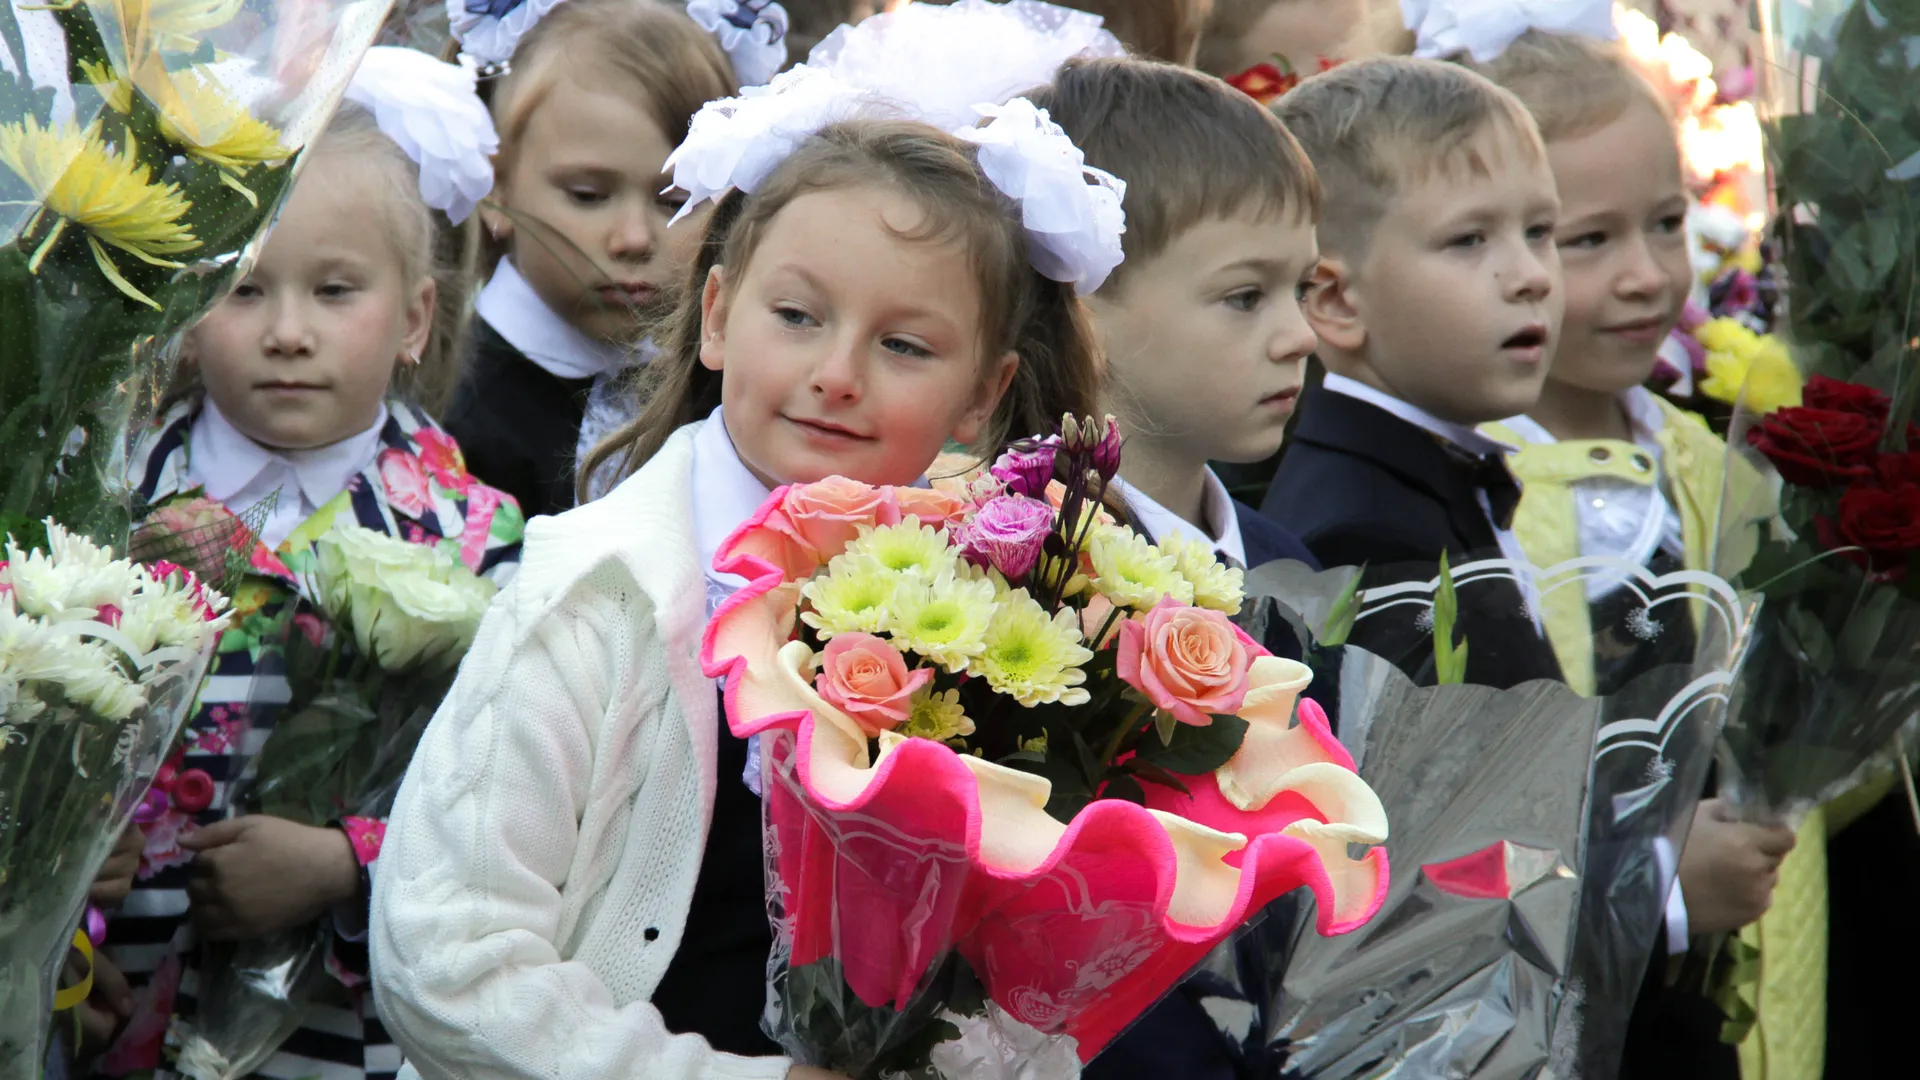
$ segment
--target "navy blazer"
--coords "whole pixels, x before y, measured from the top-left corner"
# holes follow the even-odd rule
[[[1263,502],[1262,513],[1292,531],[1327,565],[1366,565],[1368,587],[1433,577],[1442,550],[1455,567],[1475,557],[1499,557],[1498,537],[1481,503],[1469,469],[1435,435],[1372,404],[1316,386],[1305,394],[1293,438]],[[1517,584],[1506,578],[1461,584],[1459,630],[1469,642],[1468,681],[1505,688],[1533,679],[1562,677],[1551,646],[1536,625]],[[1432,639],[1412,618],[1360,619],[1349,640],[1396,663],[1418,682],[1432,680]]]

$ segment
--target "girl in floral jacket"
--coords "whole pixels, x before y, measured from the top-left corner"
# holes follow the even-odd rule
[[[417,196],[414,165],[365,113],[349,106],[319,141],[253,272],[188,335],[184,356],[198,387],[151,426],[131,459],[131,481],[151,509],[135,540],[244,558],[234,591],[234,626],[223,636],[191,721],[136,820],[145,838],[132,896],[111,919],[103,957],[126,974],[133,996],[121,1002],[119,1036],[93,1066],[100,1074],[228,1075],[231,1064],[181,1053],[182,1035],[196,1022],[204,943],[238,941],[331,920],[334,944],[303,1024],[254,1073],[279,1080],[354,1080],[397,1072],[400,1057],[378,1024],[365,980],[364,925],[385,822],[349,817],[318,827],[264,814],[233,815],[227,795],[248,759],[261,750],[291,692],[278,659],[290,631],[318,640],[327,632],[311,586],[317,540],[337,524],[355,525],[425,546],[500,584],[517,565],[523,518],[514,500],[468,475],[459,446],[409,399],[449,375],[450,356],[433,355],[433,218]]]

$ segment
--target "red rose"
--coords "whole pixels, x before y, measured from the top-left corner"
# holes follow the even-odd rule
[[[1801,487],[1830,487],[1848,480],[1872,476],[1876,448],[1885,428],[1884,421],[1860,413],[1808,407],[1784,407],[1766,416],[1748,432],[1748,442],[1771,460],[1786,481]]]
[[[1837,518],[1820,517],[1815,523],[1822,544],[1830,548],[1852,547],[1864,550],[1846,552],[1847,557],[1873,571],[1903,571],[1910,553],[1920,549],[1920,485],[1902,484],[1885,488],[1861,486],[1849,489],[1839,500]]]
[[[1226,79],[1227,83],[1263,105],[1270,104],[1300,83],[1299,74],[1289,71],[1283,71],[1273,63],[1261,63]]]
[[[1920,450],[1911,450],[1904,453],[1894,453],[1880,454],[1875,463],[1875,470],[1881,484],[1889,487],[1910,484],[1920,485]]]
[[[1808,382],[1803,391],[1803,406],[1812,409],[1851,413],[1870,418],[1884,425],[1888,415],[1890,402],[1887,395],[1872,387],[1844,382],[1816,374]]]

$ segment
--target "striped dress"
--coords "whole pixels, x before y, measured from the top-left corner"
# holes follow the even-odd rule
[[[178,1076],[179,1032],[196,1017],[201,957],[186,892],[191,859],[179,841],[197,828],[228,817],[228,786],[265,743],[291,691],[273,658],[293,623],[319,617],[303,581],[313,542],[338,519],[455,554],[470,568],[503,583],[518,563],[523,517],[513,499],[472,479],[456,443],[422,412],[402,402],[391,400],[375,453],[338,493],[273,552],[256,543],[234,594],[234,624],[223,636],[185,733],[167,764],[176,778],[197,770],[208,780],[195,796],[175,796],[162,814],[145,824],[146,844],[132,895],[110,919],[104,951],[134,986],[135,1016],[120,1038],[93,1066],[96,1076]],[[269,1080],[382,1080],[399,1072],[401,1057],[378,1021],[367,976],[364,897],[361,910],[335,913],[327,970],[303,1023],[253,1075]],[[201,493],[188,485],[189,440],[198,405],[188,401],[163,415],[142,438],[131,459],[134,485],[157,514]],[[365,869],[375,873],[384,822],[347,818],[343,824]]]

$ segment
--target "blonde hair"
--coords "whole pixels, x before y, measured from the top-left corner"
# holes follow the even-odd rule
[[[640,416],[595,448],[579,471],[582,501],[587,498],[586,480],[612,461],[617,480],[645,465],[677,428],[705,416],[720,404],[722,375],[700,364],[703,286],[714,266],[725,266],[730,283],[740,281],[773,220],[797,198],[819,192],[871,186],[903,194],[926,212],[924,224],[901,237],[911,241],[963,241],[979,284],[984,363],[1011,350],[1020,357],[1019,367],[976,450],[992,452],[1012,433],[1022,436],[1052,429],[1063,413],[1091,414],[1097,402],[1101,368],[1085,308],[1069,286],[1043,278],[1029,264],[1018,209],[982,175],[972,145],[927,125],[908,121],[858,120],[828,126],[792,153],[752,195],[732,191],[716,206],[676,311],[656,338],[662,348],[643,373]]]
[[[1616,43],[1600,41],[1584,36],[1529,29],[1491,62],[1477,63],[1467,56],[1452,57],[1453,61],[1479,73],[1515,94],[1533,115],[1544,141],[1549,143],[1585,135],[1616,120],[1636,103],[1646,104],[1671,121],[1673,112],[1666,99]]]
[[[1322,253],[1357,260],[1364,255],[1373,228],[1401,189],[1437,171],[1465,170],[1476,176],[1491,175],[1496,166],[1487,143],[1489,135],[1499,139],[1529,162],[1545,165],[1545,149],[1532,117],[1517,97],[1482,76],[1454,64],[1403,57],[1387,57],[1347,63],[1305,81],[1275,103],[1275,112],[1299,141],[1318,174],[1324,195],[1319,235]]]
[[[1102,289],[1120,287],[1129,270],[1163,252],[1181,233],[1203,221],[1249,210],[1262,217],[1291,213],[1297,221],[1317,222],[1323,196],[1313,167],[1297,141],[1273,113],[1216,78],[1169,64],[1129,58],[1068,61],[1051,84],[1029,95],[1082,149],[1089,165],[1123,176],[1126,182],[1124,250],[1126,258]]]

